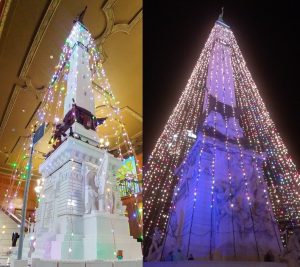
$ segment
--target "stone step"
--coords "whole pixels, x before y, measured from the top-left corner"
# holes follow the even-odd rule
[[[9,256],[7,254],[12,244],[12,232],[16,232],[20,233],[20,229],[17,223],[11,218],[7,215],[1,210],[0,211],[0,266],[6,266],[7,260]]]
[[[8,256],[4,257],[0,256],[0,267],[5,266],[7,267],[8,265],[7,264],[8,260]]]

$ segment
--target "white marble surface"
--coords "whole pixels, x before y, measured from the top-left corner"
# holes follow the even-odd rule
[[[83,240],[84,247],[84,251],[85,259],[102,259],[107,260],[115,258],[114,251],[123,250],[123,258],[132,260],[142,258],[141,251],[141,245],[136,240],[131,237],[129,233],[128,222],[128,218],[121,216],[113,214],[92,214],[84,216],[84,228],[85,236]]]
[[[144,266],[142,260],[124,260],[116,261],[118,260],[110,261],[104,261],[100,260],[90,261],[78,261],[66,260],[62,261],[46,260],[34,260],[32,263],[32,267],[140,267]],[[27,265],[23,265],[25,266],[16,266],[19,267],[27,267]]]
[[[83,45],[87,47],[88,32],[82,30],[78,31],[80,34],[76,36],[76,28],[80,26],[76,24],[73,30],[69,39],[74,46],[69,62],[70,62],[70,67],[67,79],[67,93],[64,102],[64,115],[66,115],[68,111],[72,109],[73,99],[77,105],[89,111],[93,114],[95,114],[95,106],[94,95],[92,89],[91,72],[89,64],[89,54],[85,47],[78,45],[77,41],[82,42],[83,39],[86,43]]]
[[[85,262],[79,261],[59,261],[58,264],[59,267],[83,267],[87,266],[85,264]]]
[[[12,259],[10,265],[12,267],[27,267],[27,262],[29,261],[25,260],[22,260]]]
[[[128,219],[124,214],[119,191],[116,185],[115,174],[122,162],[104,150],[96,148],[79,140],[70,137],[53,152],[39,168],[45,181],[41,199],[36,214],[36,224],[35,228],[36,248],[33,257],[45,259],[74,259],[78,260],[89,259],[115,259],[114,252],[119,249],[124,250],[124,259],[138,259],[142,257],[140,244],[130,236]],[[89,189],[96,193],[94,198],[89,197]],[[103,200],[97,200],[101,194]],[[89,205],[90,201],[94,201],[93,205]]]
[[[98,260],[96,261],[86,261],[86,267],[113,267],[113,262],[111,261],[102,261]]]

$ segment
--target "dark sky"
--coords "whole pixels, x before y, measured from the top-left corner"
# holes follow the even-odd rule
[[[223,5],[224,7],[224,20],[232,29],[254,80],[277,128],[295,162],[300,170],[300,77],[300,42],[300,10],[297,6],[295,1],[284,1],[280,4],[273,1],[212,1],[191,0],[187,1],[171,0],[154,1],[144,0],[144,42],[144,83],[144,159],[146,160],[153,148],[183,90]]]

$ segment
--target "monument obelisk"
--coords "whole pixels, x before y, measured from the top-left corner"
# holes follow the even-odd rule
[[[67,259],[90,260],[96,259],[111,260],[116,259],[116,252],[122,249],[124,259],[142,259],[140,244],[130,236],[128,219],[124,214],[119,192],[116,183],[115,174],[121,165],[121,160],[116,158],[105,150],[98,147],[99,138],[95,130],[95,102],[93,93],[91,72],[89,64],[90,58],[88,41],[91,36],[84,25],[77,20],[68,39],[68,45],[73,49],[69,61],[70,68],[67,78],[67,90],[64,102],[64,127],[68,128],[65,132],[66,136],[62,138],[61,142],[39,167],[44,184],[40,202],[36,214],[36,221],[34,235],[36,239],[35,250],[32,257],[44,259]]]
[[[262,261],[267,253],[271,253],[276,258],[282,252],[282,246],[277,225],[274,218],[271,204],[268,194],[268,188],[263,176],[263,169],[264,155],[253,150],[247,141],[240,123],[240,113],[236,105],[235,88],[231,58],[233,50],[230,44],[231,31],[220,16],[214,28],[215,33],[209,60],[206,81],[204,103],[202,111],[202,121],[199,121],[199,129],[195,143],[182,163],[176,170],[176,174],[179,178],[179,184],[175,190],[166,234],[160,248],[160,253],[149,255],[149,260],[166,260],[170,254],[181,253],[185,259],[191,256],[196,259],[203,260],[219,260]]]

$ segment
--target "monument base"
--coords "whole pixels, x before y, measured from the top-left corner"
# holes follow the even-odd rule
[[[133,260],[107,261],[98,260],[90,261],[85,261],[63,260],[59,261],[53,260],[43,260],[35,258],[32,261],[32,267],[140,267],[144,266],[142,260],[136,260],[138,261]]]
[[[84,258],[84,256],[82,248],[83,244],[82,239],[82,235],[62,234],[58,234],[60,235],[56,235],[56,240],[51,242],[51,259],[70,259],[79,260]]]
[[[83,239],[83,243],[85,259],[90,260],[96,259],[107,260],[112,259],[116,259],[116,254],[118,250],[123,250],[123,259],[129,260],[132,259],[142,259],[141,249],[141,245],[134,239],[129,235],[128,221],[127,217],[114,214],[99,214],[95,213],[93,214],[84,215],[83,222],[84,220],[84,229],[85,235]]]
[[[166,261],[164,262],[144,262],[143,265],[145,267],[175,267],[173,266],[180,267],[246,267],[244,266],[251,267],[288,267],[287,263],[271,262],[264,262],[238,261],[240,262],[234,261],[223,261],[225,262],[217,261],[176,261],[178,262],[170,261],[171,262]]]
[[[28,265],[28,264],[27,260],[21,260],[13,259],[11,262],[10,266],[13,267],[27,267]]]
[[[129,233],[128,218],[122,215],[114,214],[97,213],[93,212],[92,214],[85,214],[81,219],[81,227],[77,221],[77,234],[73,234],[69,231],[60,234],[56,234],[47,232],[40,238],[32,257],[36,258],[58,260],[64,259],[83,260],[113,260],[117,258],[116,253],[120,250],[122,250],[124,260],[133,260],[142,259],[141,246]],[[83,233],[78,235],[79,229],[82,228]]]

